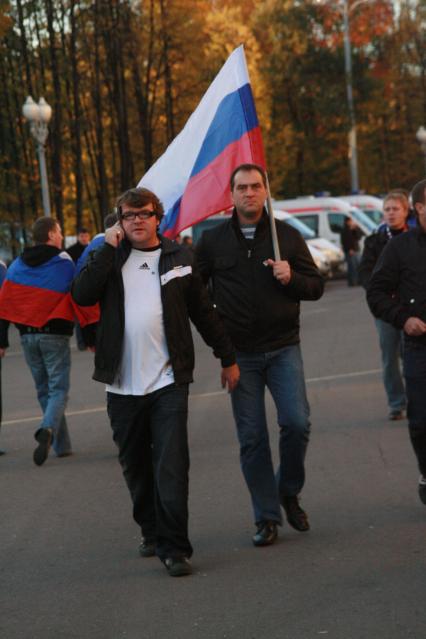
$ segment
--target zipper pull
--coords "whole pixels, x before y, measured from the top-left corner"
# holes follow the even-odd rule
[[[251,258],[252,250],[253,249],[248,249],[248,258]]]

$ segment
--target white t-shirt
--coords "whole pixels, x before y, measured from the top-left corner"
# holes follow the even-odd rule
[[[174,378],[165,337],[159,271],[160,248],[154,251],[132,250],[122,269],[124,288],[124,299],[125,321],[123,348],[121,364],[113,384],[107,385],[106,390],[113,393],[128,395],[145,395],[174,382]]]

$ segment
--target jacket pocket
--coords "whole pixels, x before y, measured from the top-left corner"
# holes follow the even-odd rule
[[[235,256],[219,256],[214,259],[214,269],[220,270],[224,270],[232,268],[236,265],[237,261],[237,257]]]

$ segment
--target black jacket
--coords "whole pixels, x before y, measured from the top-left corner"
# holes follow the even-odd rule
[[[361,230],[358,228],[351,229],[349,226],[345,225],[341,232],[340,237],[342,248],[345,253],[349,253],[349,251],[359,252],[359,241],[363,235]]]
[[[234,349],[210,300],[194,262],[193,253],[161,236],[162,248],[159,265],[160,277],[185,266],[191,266],[191,273],[183,277],[170,278],[161,287],[165,335],[175,380],[178,384],[191,382],[194,365],[194,349],[189,319],[193,322],[207,344],[213,348],[215,356],[221,358],[222,366],[229,366],[236,362]],[[101,314],[96,337],[95,368],[93,379],[112,384],[119,374],[122,352],[125,320],[124,313],[124,289],[121,270],[130,253],[131,247],[129,241],[123,240],[117,249],[106,243],[90,255],[86,264],[75,279],[72,288],[72,296],[77,303],[85,307],[100,302]],[[143,295],[143,291],[135,291],[135,295]]]
[[[393,231],[385,224],[383,224],[372,234],[365,239],[363,252],[358,272],[361,285],[366,289],[372,273],[381,253],[390,239],[401,234],[404,231]]]
[[[367,300],[372,313],[377,317],[391,324],[401,330],[409,317],[417,317],[426,322],[426,233],[419,228],[406,232],[390,240],[382,252],[367,287]],[[416,337],[405,336],[411,341],[426,343],[426,336]]]
[[[265,211],[257,226],[254,239],[248,242],[241,233],[235,210],[232,218],[213,229],[205,231],[196,247],[197,259],[204,281],[210,280],[214,302],[237,349],[246,352],[267,352],[300,342],[299,327],[300,300],[315,300],[320,298],[323,292],[324,283],[299,232],[284,222],[275,220],[282,260],[288,260],[292,271],[291,281],[284,287],[274,276],[271,267],[264,264],[266,259],[274,257],[268,217]]]

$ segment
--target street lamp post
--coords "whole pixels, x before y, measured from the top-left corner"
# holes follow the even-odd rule
[[[352,193],[358,193],[359,187],[357,149],[356,122],[353,97],[352,82],[352,67],[351,50],[349,26],[349,11],[348,0],[343,0],[344,43],[345,71],[346,87],[350,125],[350,130],[348,136],[349,158],[351,181],[351,189]],[[353,10],[354,4],[351,8]]]
[[[417,131],[416,133],[416,137],[420,145],[422,151],[424,155],[425,167],[425,176],[426,174],[426,131],[425,127],[421,126]]]
[[[52,109],[47,103],[44,98],[40,98],[38,104],[34,102],[31,96],[28,96],[22,110],[24,116],[30,123],[30,131],[37,143],[37,150],[39,162],[43,208],[45,217],[51,215],[50,201],[45,156],[45,145],[48,134],[48,124],[51,118],[52,113]]]

